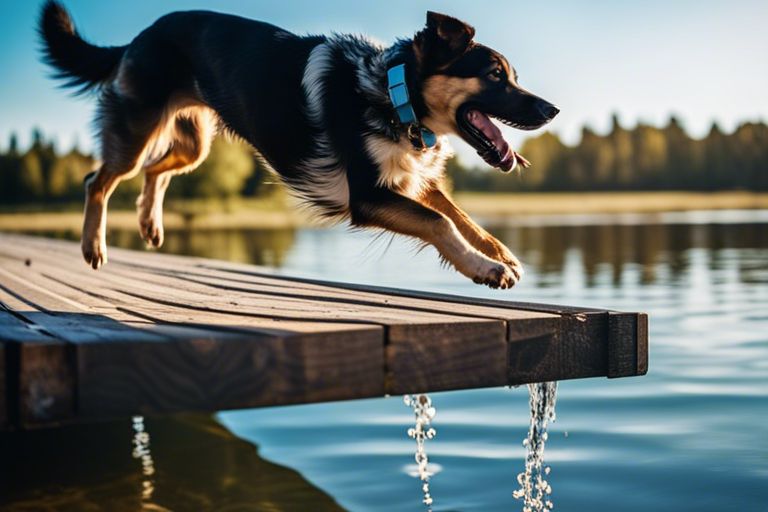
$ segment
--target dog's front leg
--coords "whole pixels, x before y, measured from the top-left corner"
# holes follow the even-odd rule
[[[461,234],[452,220],[442,214],[411,199],[385,188],[376,188],[361,201],[353,202],[352,223],[357,226],[379,227],[398,233],[417,238],[434,246],[445,260],[452,264],[457,270],[477,283],[482,283],[494,288],[508,288],[514,285],[520,277],[513,273],[510,267],[485,255],[470,245]]]
[[[454,223],[461,234],[472,246],[494,260],[505,263],[516,277],[518,281],[523,273],[523,268],[520,262],[510,250],[501,242],[477,224],[439,188],[435,186],[427,190],[419,199],[425,205],[441,213],[447,217]]]

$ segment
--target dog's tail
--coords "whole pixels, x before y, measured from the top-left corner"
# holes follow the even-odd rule
[[[99,86],[111,76],[119,63],[126,47],[101,47],[90,44],[79,36],[69,15],[62,5],[53,0],[49,0],[45,3],[40,17],[38,30],[42,41],[43,60],[55,69],[54,77],[65,80],[64,86],[76,88],[78,93],[83,93]]]

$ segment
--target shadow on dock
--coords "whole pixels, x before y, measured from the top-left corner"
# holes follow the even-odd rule
[[[331,511],[343,510],[333,499],[292,469],[269,462],[259,457],[257,446],[236,437],[209,415],[178,415],[146,418],[145,424],[150,437],[150,449],[155,473],[149,477],[142,474],[142,462],[132,457],[132,441],[134,434],[130,418],[116,421],[38,430],[0,433],[0,509],[11,512],[52,511],[161,511],[165,510],[226,511],[298,510]],[[152,492],[147,492],[146,480],[151,480]]]

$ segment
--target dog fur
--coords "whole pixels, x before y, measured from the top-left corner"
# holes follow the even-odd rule
[[[442,257],[465,276],[492,287],[511,288],[522,276],[521,263],[505,246],[471,220],[448,196],[443,188],[445,160],[452,154],[446,135],[455,132],[471,144],[492,165],[508,170],[525,159],[510,151],[488,124],[469,120],[491,116],[518,128],[533,129],[549,121],[558,109],[518,86],[515,72],[500,54],[473,41],[474,28],[452,17],[428,12],[426,26],[411,39],[403,39],[386,48],[363,37],[346,35],[301,37],[266,23],[207,11],[174,12],[161,18],[124,47],[98,47],[82,40],[62,5],[50,0],[43,8],[40,25],[46,59],[66,85],[98,94],[97,124],[103,164],[85,180],[86,193],[82,243],[83,258],[95,269],[107,262],[106,233],[108,199],[120,182],[144,171],[144,186],[137,203],[140,234],[151,247],[163,244],[162,200],[173,176],[192,171],[205,159],[217,131],[226,130],[249,142],[292,190],[326,218],[349,221],[353,226],[379,228],[413,237],[436,247]],[[437,144],[432,148],[416,147],[397,118],[387,92],[387,68],[405,63],[410,97],[418,119],[437,135]]]

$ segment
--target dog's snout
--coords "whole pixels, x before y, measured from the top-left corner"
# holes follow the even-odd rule
[[[556,106],[552,104],[545,101],[539,103],[538,109],[542,116],[549,120],[553,119],[560,111]]]

